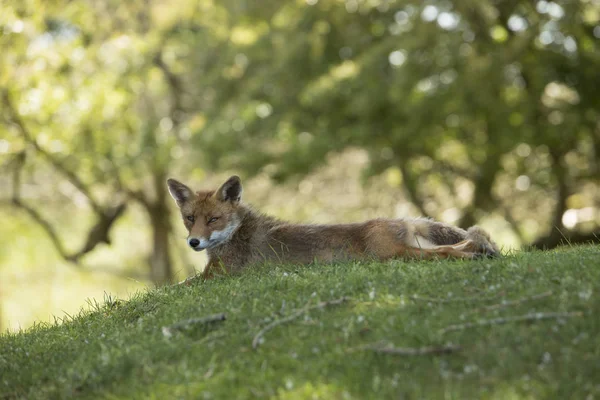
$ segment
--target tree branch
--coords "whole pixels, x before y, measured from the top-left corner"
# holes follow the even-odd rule
[[[411,176],[409,174],[404,161],[399,162],[399,167],[402,173],[404,185],[403,185],[405,189],[412,204],[416,206],[421,214],[428,217],[430,216],[424,208],[424,203],[417,191],[417,187],[415,179]]]
[[[69,259],[69,255],[66,251],[65,248],[56,231],[49,221],[42,216],[39,212],[33,208],[25,204],[18,198],[13,198],[12,202],[13,206],[23,210],[44,230],[52,242],[54,246],[59,253],[61,257],[65,259]]]
[[[88,200],[96,213],[101,214],[103,210],[93,197],[89,188],[73,171],[66,167],[64,163],[53,156],[39,145],[30,132],[16,110],[9,95],[7,90],[2,90],[2,98],[5,108],[9,115],[9,120],[17,127],[25,141],[29,144],[51,164],[55,168],[67,178]]]
[[[486,297],[482,296],[466,297],[460,297],[438,298],[426,297],[418,295],[412,295],[408,297],[412,300],[425,302],[436,303],[441,303],[448,304],[446,303],[467,302],[483,302],[497,300],[500,296]]]
[[[468,313],[469,314],[481,312],[493,311],[496,310],[513,306],[516,306],[529,301],[532,301],[551,296],[553,293],[551,290],[546,292],[542,293],[510,301],[504,301],[500,303],[495,304],[481,307],[473,310]]]
[[[584,314],[581,312],[553,312],[549,313],[534,313],[511,317],[506,317],[480,320],[473,322],[461,324],[451,325],[444,328],[439,331],[439,334],[442,335],[448,332],[462,330],[482,326],[500,325],[515,322],[531,322],[548,319],[557,319],[564,318],[579,317]]]
[[[226,320],[226,316],[224,313],[221,313],[199,318],[193,318],[180,321],[172,325],[168,326],[163,326],[162,331],[163,335],[168,338],[172,337],[174,331],[180,331],[193,328],[197,328],[199,326],[205,326],[214,324],[218,322],[222,322]]]
[[[77,262],[81,257],[90,252],[98,245],[102,243],[110,245],[111,243],[109,236],[110,229],[119,217],[123,214],[127,206],[124,202],[112,208],[105,210],[94,226],[89,231],[85,242],[81,249],[65,257],[68,261]]]
[[[62,258],[70,262],[77,264],[80,258],[91,251],[99,244],[103,243],[110,244],[110,240],[108,236],[110,230],[116,220],[122,215],[126,208],[126,203],[121,203],[114,207],[102,209],[97,213],[98,219],[96,223],[89,231],[85,242],[79,250],[71,253],[67,251],[54,226],[40,213],[34,208],[22,201],[20,194],[21,182],[21,173],[26,161],[25,152],[20,152],[13,161],[12,182],[12,205],[26,212],[45,232]]]
[[[411,356],[428,355],[430,354],[435,355],[448,354],[462,350],[461,346],[452,345],[438,346],[430,346],[414,348],[398,348],[384,342],[382,343],[376,343],[349,349],[347,351],[360,351],[369,350],[378,353],[405,356]]]
[[[318,304],[311,306],[307,305],[288,316],[284,318],[278,319],[272,322],[259,331],[255,336],[252,342],[253,349],[255,349],[261,344],[261,340],[265,333],[271,330],[277,326],[291,321],[312,310],[316,309],[323,308],[330,305],[338,305],[350,300],[350,298],[344,296],[344,297],[334,300],[316,303]]]
[[[153,62],[163,73],[171,94],[171,108],[169,113],[170,117],[173,122],[173,129],[176,135],[179,139],[179,127],[182,121],[183,106],[182,104],[181,93],[183,93],[183,85],[177,76],[171,70],[162,58],[162,49],[153,59]]]
[[[125,193],[132,199],[138,202],[139,203],[147,209],[151,209],[154,205],[152,201],[148,199],[148,197],[140,190],[138,190],[124,189]]]

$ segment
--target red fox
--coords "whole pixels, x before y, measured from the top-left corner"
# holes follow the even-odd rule
[[[257,212],[241,201],[242,185],[239,176],[232,176],[217,190],[195,192],[187,186],[173,179],[167,179],[168,190],[180,209],[184,224],[189,233],[187,244],[196,251],[207,250],[209,260],[202,276],[209,279],[217,271],[237,272],[249,265],[269,261],[306,264],[314,262],[326,262],[373,259],[384,260],[395,258],[429,259],[434,258],[462,258],[469,259],[485,256],[492,257],[500,255],[498,248],[485,231],[475,226],[466,230],[424,218],[376,219],[360,223],[325,225],[289,223]]]

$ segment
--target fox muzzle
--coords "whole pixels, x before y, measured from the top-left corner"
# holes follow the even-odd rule
[[[189,246],[196,251],[201,251],[209,247],[209,243],[210,244],[208,240],[202,238],[190,237],[187,241]]]

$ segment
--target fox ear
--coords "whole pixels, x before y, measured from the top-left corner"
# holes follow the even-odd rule
[[[194,196],[194,192],[187,186],[180,182],[174,179],[168,179],[167,182],[168,189],[171,195],[176,202],[179,207],[180,207],[190,199]]]
[[[241,181],[239,177],[234,175],[229,178],[217,191],[215,195],[218,200],[225,201],[239,202],[241,199],[242,190],[242,186]]]

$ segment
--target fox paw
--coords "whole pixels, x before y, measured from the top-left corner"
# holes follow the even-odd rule
[[[500,255],[496,252],[489,252],[485,250],[481,250],[483,251],[479,251],[471,253],[471,258],[469,259],[476,260],[480,260],[490,258],[495,258],[499,256]]]
[[[476,226],[475,226],[468,229],[467,234],[467,238],[471,240],[470,246],[470,250],[474,253],[478,254],[482,257],[492,258],[500,256],[500,252],[498,248],[494,242],[490,238],[489,234],[482,229]]]

